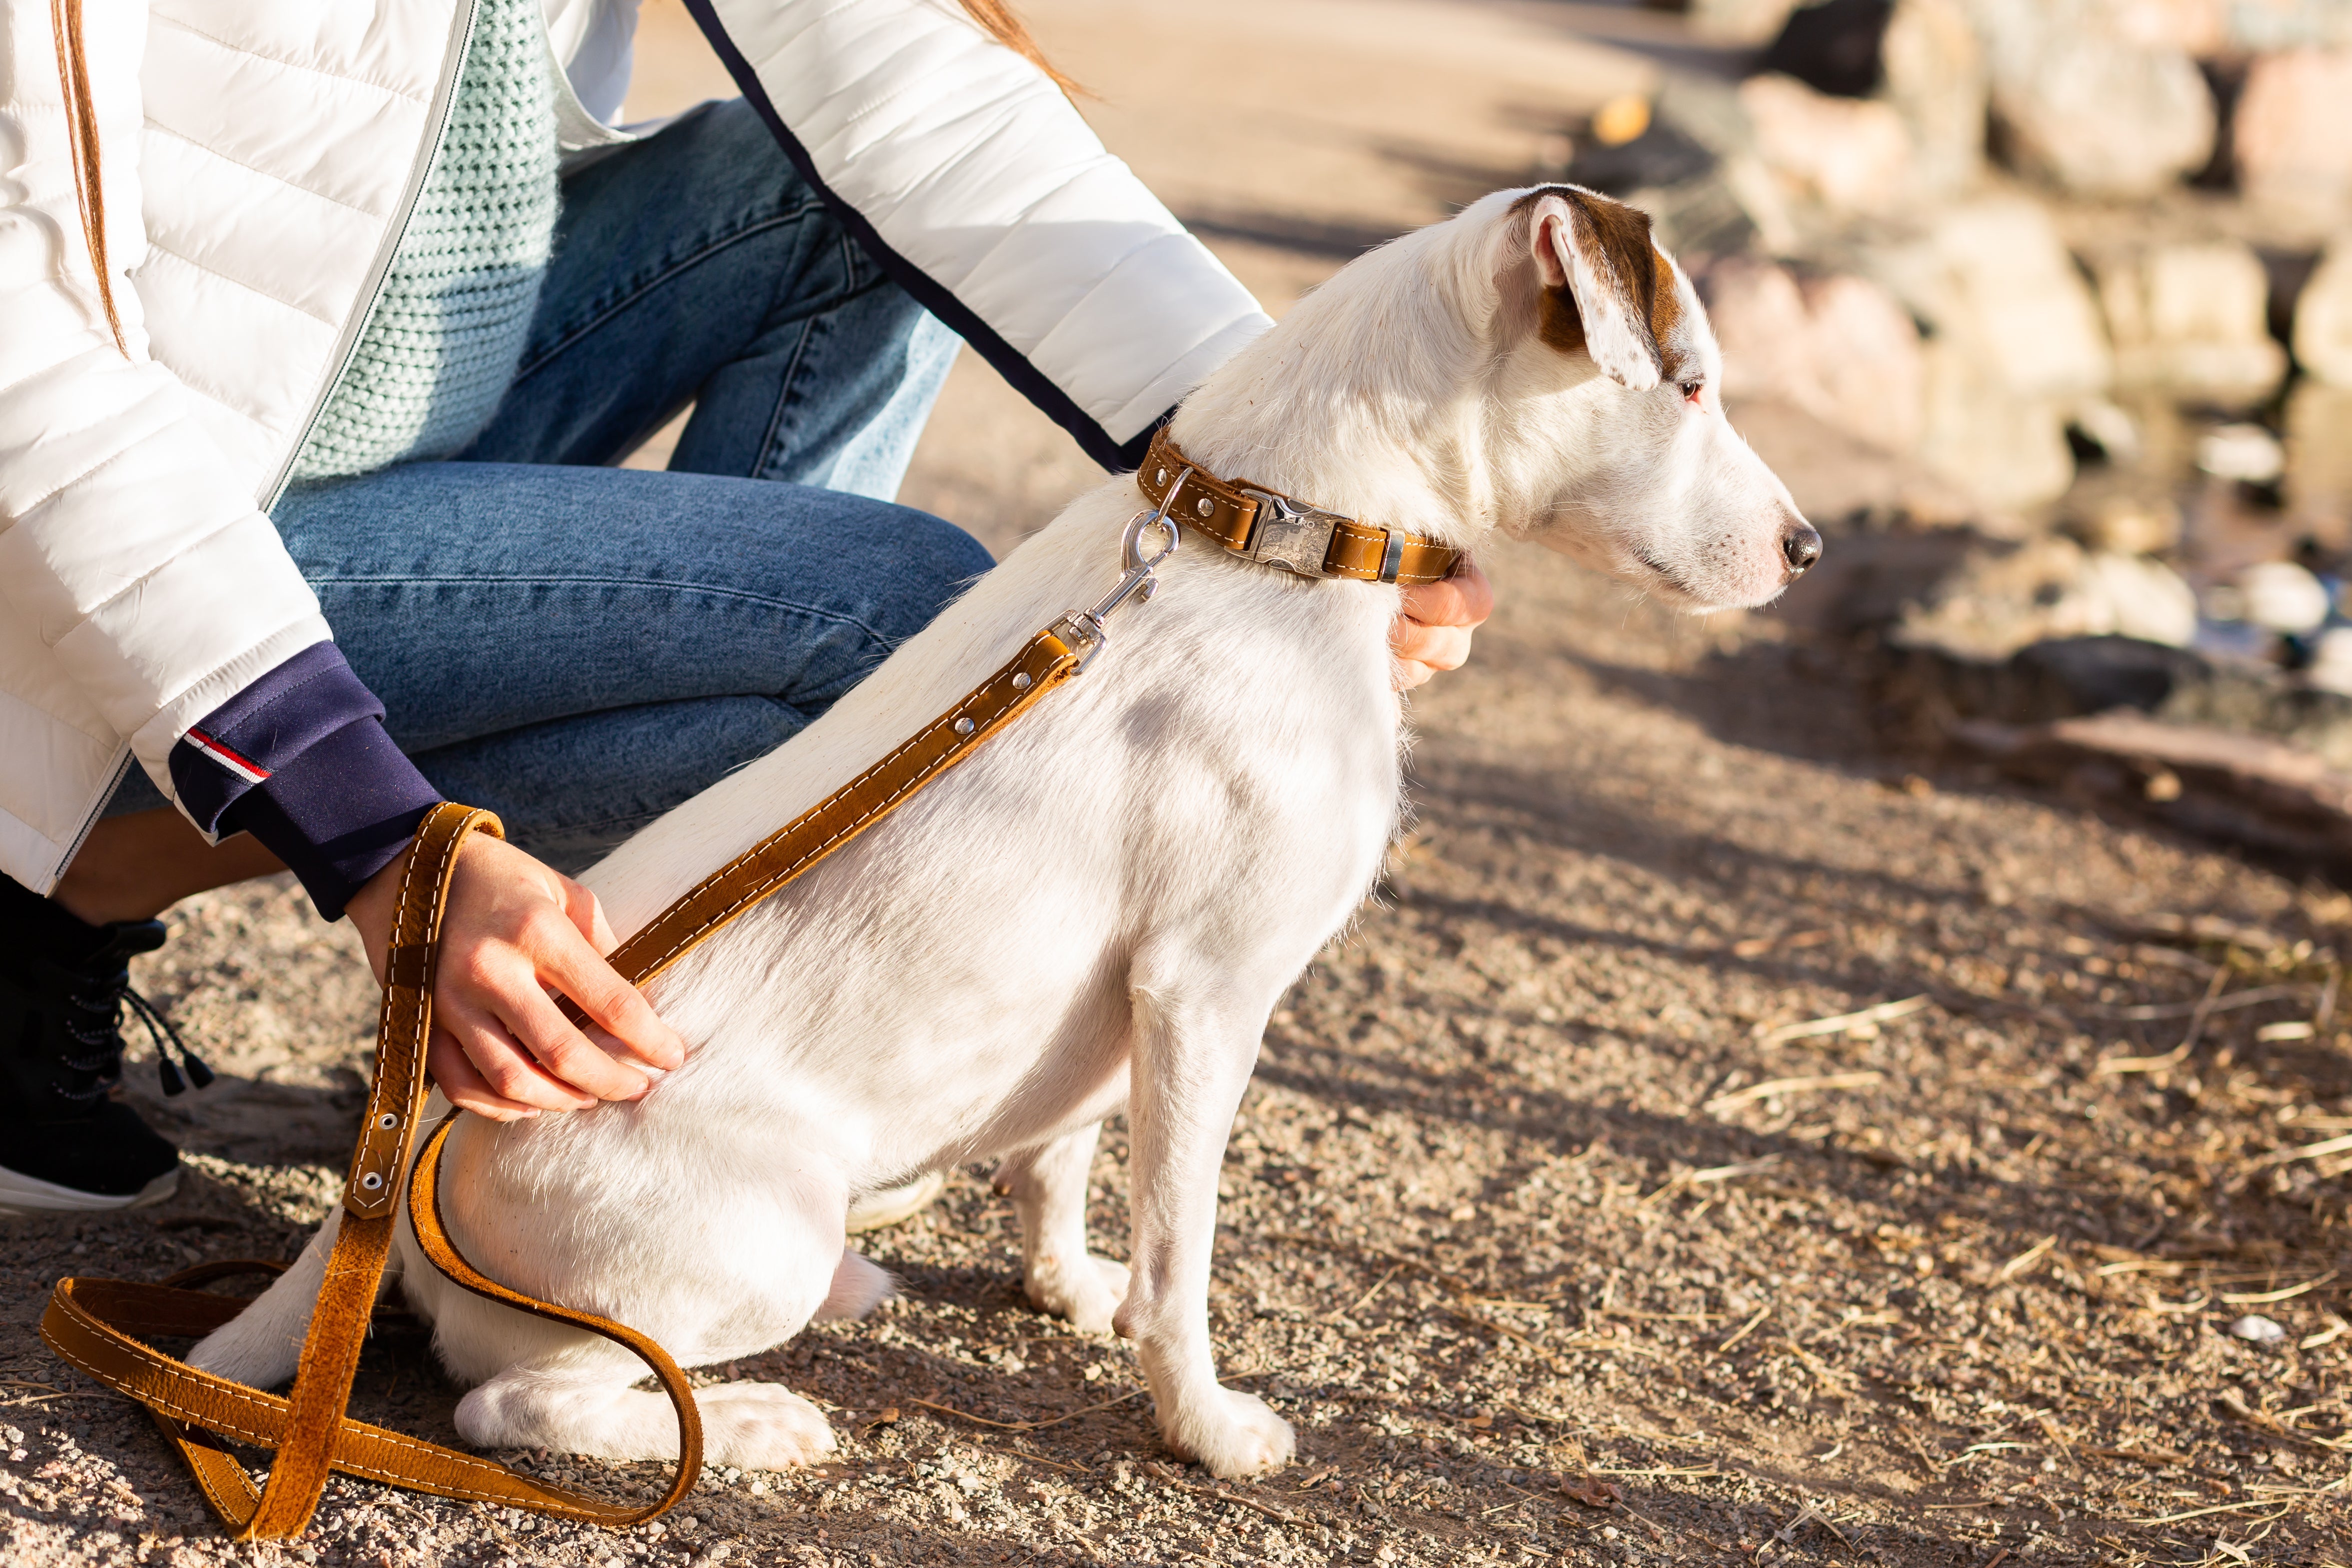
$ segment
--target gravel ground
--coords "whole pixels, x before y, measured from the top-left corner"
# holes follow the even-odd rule
[[[1036,1317],[1022,1301],[1009,1207],[965,1171],[936,1209],[866,1241],[904,1286],[889,1308],[707,1375],[781,1379],[827,1407],[844,1443],[836,1463],[791,1475],[712,1473],[669,1520],[622,1536],[337,1480],[301,1542],[231,1547],[143,1416],[50,1358],[32,1330],[60,1274],[153,1278],[205,1257],[289,1257],[326,1209],[351,1139],[373,1026],[372,987],[345,931],[320,926],[292,888],[262,884],[183,905],[173,943],[135,973],[223,1074],[213,1090],[165,1103],[136,1063],[131,1092],[189,1150],[190,1179],[172,1204],[111,1221],[0,1223],[0,1560],[9,1563],[564,1564],[1784,1563],[2352,1563],[2344,1496],[2352,1247],[2346,1235],[2352,1048],[2329,999],[2352,900],[2135,824],[1872,747],[1857,657],[1805,633],[1806,612],[1675,622],[1550,559],[1509,552],[1491,563],[1505,601],[1472,666],[1416,698],[1415,826],[1376,896],[1277,1010],[1226,1161],[1213,1315],[1224,1367],[1298,1424],[1301,1462],[1263,1482],[1220,1486],[1159,1448],[1128,1347]],[[1087,111],[1270,303],[1296,298],[1354,240],[1440,215],[1445,200],[1514,181],[1552,112],[1640,78],[1642,62],[1556,37],[1575,5],[1364,0],[1345,29],[1326,0],[1205,0],[1198,12],[1108,0],[1041,0],[1026,8],[1063,63],[1114,95]],[[968,359],[929,434],[908,495],[1003,546],[1089,476],[1063,439]],[[446,1442],[456,1396],[415,1331],[385,1328],[362,1363],[355,1414]],[[647,6],[645,115],[717,88],[665,2]],[[1121,1257],[1126,1150],[1115,1128],[1099,1158],[1097,1237]],[[654,1470],[516,1453],[509,1462],[641,1494]],[[1820,443],[1797,488],[1825,517],[1855,469]],[[1787,1027],[1889,1005],[1885,1017],[1794,1033]],[[2230,1333],[2250,1314],[2278,1325],[2267,1342]]]
[[[5,1223],[0,1520],[9,1562],[638,1563],[1054,1563],[1876,1562],[2341,1560],[2347,1247],[2343,1155],[2279,1159],[2352,1129],[2352,1038],[2294,1030],[2318,1009],[2352,902],[2054,801],[1848,749],[1858,704],[1837,660],[1761,617],[1717,630],[1659,617],[1550,559],[1517,552],[1495,563],[1507,601],[1475,664],[1416,703],[1418,821],[1381,890],[1278,1009],[1225,1166],[1214,1317],[1224,1365],[1299,1425],[1301,1462],[1261,1483],[1219,1486],[1158,1448],[1128,1348],[1035,1316],[1021,1300],[1009,1208],[972,1170],[932,1213],[868,1240],[905,1285],[892,1307],[710,1375],[782,1379],[833,1411],[839,1461],[796,1475],[709,1474],[679,1517],[624,1537],[341,1482],[294,1548],[226,1546],[152,1428],[48,1357],[30,1331],[58,1274],[154,1277],[202,1256],[288,1256],[329,1200],[365,1065],[371,1002],[356,953],[280,885],[193,901],[172,946],[138,975],[224,1071],[214,1090],[166,1104],[134,1066],[133,1089],[192,1151],[187,1190],[163,1207],[111,1221]],[[384,1333],[362,1369],[359,1414],[446,1440],[456,1396],[415,1333]],[[1100,1156],[1097,1234],[1120,1254],[1125,1148],[1113,1135]],[[1784,1026],[1918,998],[1900,1017],[1794,1035]],[[626,1486],[617,1468],[518,1455],[542,1470]],[[2271,1343],[2231,1336],[2248,1313],[2281,1325]]]

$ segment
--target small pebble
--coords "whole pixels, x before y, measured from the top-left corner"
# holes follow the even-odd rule
[[[2234,1336],[2246,1341],[2261,1343],[2273,1343],[2285,1338],[2285,1330],[2276,1322],[2264,1316],[2250,1314],[2234,1321],[2228,1331]]]

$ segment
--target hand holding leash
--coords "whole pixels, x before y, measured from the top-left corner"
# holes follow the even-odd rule
[[[604,957],[616,944],[593,893],[520,850],[485,835],[467,840],[453,874],[436,990],[436,1024],[426,1061],[435,1081],[454,1103],[494,1120],[505,1121],[642,1097],[652,1086],[643,1065],[667,1071],[684,1061],[684,1043]],[[404,863],[397,861],[372,880],[347,906],[380,980]],[[548,990],[550,987],[630,1054],[603,1046],[567,1017]]]

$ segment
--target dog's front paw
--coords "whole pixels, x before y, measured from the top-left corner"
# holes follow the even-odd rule
[[[1181,1457],[1196,1460],[1218,1479],[1235,1479],[1274,1472],[1289,1463],[1297,1450],[1293,1428],[1257,1396],[1216,1385],[1208,1399],[1161,1416],[1162,1439]]]
[[[1130,1273],[1124,1265],[1089,1254],[1081,1254],[1075,1266],[1042,1260],[1029,1268],[1024,1284],[1029,1301],[1041,1311],[1067,1319],[1073,1328],[1087,1333],[1104,1333],[1111,1331],[1113,1318],[1127,1295]]]
[[[812,1403],[777,1384],[738,1382],[697,1390],[696,1399],[704,1428],[706,1463],[751,1469],[778,1470],[814,1463],[837,1448],[837,1439],[826,1417]]]

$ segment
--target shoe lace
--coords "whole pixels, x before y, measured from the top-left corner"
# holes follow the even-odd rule
[[[88,1087],[76,1089],[58,1083],[55,1092],[70,1102],[86,1103],[105,1094],[119,1078],[123,1042],[121,1010],[126,1005],[145,1028],[157,1051],[159,1075],[165,1095],[178,1095],[192,1082],[200,1090],[215,1081],[215,1073],[189,1047],[167,1017],[128,982],[127,973],[119,972],[69,992],[66,998],[71,1011],[63,1021],[67,1032],[88,1054],[64,1056],[62,1064],[75,1073],[91,1075]],[[172,1060],[176,1050],[180,1064]]]

